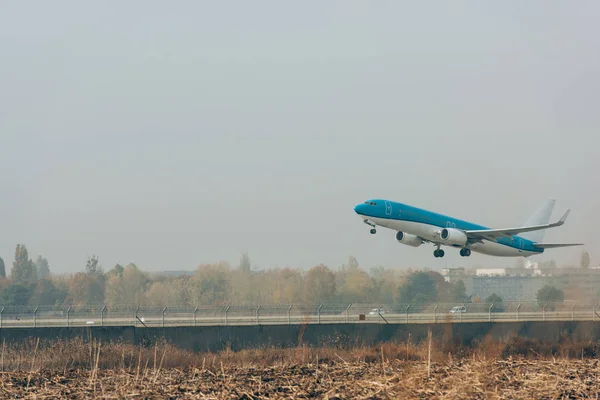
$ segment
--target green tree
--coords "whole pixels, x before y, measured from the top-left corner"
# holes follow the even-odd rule
[[[49,275],[50,273],[49,263],[48,263],[47,259],[43,258],[42,256],[38,256],[35,263],[38,277],[39,279],[43,279]]]
[[[11,272],[11,277],[13,282],[26,284],[34,282],[37,278],[37,273],[35,265],[29,257],[27,249],[25,245],[17,244],[15,252],[15,259]]]
[[[562,303],[564,300],[564,292],[556,287],[548,285],[546,285],[538,291],[536,296],[538,304],[542,306],[547,303],[548,305],[548,309],[553,310],[555,303]]]
[[[27,305],[32,294],[32,290],[28,285],[21,283],[13,283],[4,290],[1,295],[1,300],[3,305],[10,306],[23,306]]]
[[[435,302],[438,298],[436,280],[426,272],[416,272],[409,275],[406,281],[398,289],[397,303],[404,304],[421,304]]]
[[[97,256],[93,255],[93,256],[89,257],[87,261],[85,270],[87,275],[98,275],[102,274],[102,270],[98,263],[99,261]]]
[[[114,273],[118,276],[122,276],[124,271],[124,267],[122,265],[118,264],[116,264],[114,268]]]
[[[6,277],[6,272],[4,260],[0,257],[0,277]]]
[[[494,304],[492,311],[496,312],[500,312],[504,311],[503,299],[498,295],[495,293],[493,293],[485,299],[485,303],[490,304],[488,305]]]
[[[466,295],[466,288],[464,282],[461,280],[459,280],[454,283],[450,283],[450,286],[449,291],[450,297],[453,302],[462,302],[466,301],[467,296]]]
[[[58,288],[54,283],[54,282],[48,279],[39,279],[34,287],[29,301],[31,305],[62,305],[68,295],[68,291]]]
[[[581,257],[580,264],[581,268],[588,268],[590,264],[590,260],[589,253],[587,252],[582,252]]]

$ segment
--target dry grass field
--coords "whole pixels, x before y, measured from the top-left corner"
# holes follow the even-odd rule
[[[204,353],[187,352],[164,343],[151,347],[137,347],[129,345],[94,343],[79,341],[47,343],[32,342],[25,345],[2,345],[0,384],[0,398],[200,398],[223,399],[294,398],[393,399],[550,399],[597,398],[600,394],[600,346],[596,342],[547,344],[517,339],[504,342],[485,341],[470,348],[438,344],[435,340],[414,345],[410,343],[385,344],[378,347],[266,349]]]

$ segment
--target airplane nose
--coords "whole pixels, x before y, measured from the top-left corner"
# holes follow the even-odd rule
[[[364,204],[359,204],[354,207],[354,209],[355,213],[360,214],[364,207]]]

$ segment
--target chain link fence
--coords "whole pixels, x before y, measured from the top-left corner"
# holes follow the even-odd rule
[[[559,303],[516,302],[488,303],[459,303],[343,304],[327,303],[321,304],[237,305],[185,307],[144,307],[97,305],[60,307],[54,306],[0,306],[0,328],[23,327],[35,327],[116,326],[159,327],[164,326],[240,325],[347,323],[418,323],[520,321],[552,321],[561,320],[593,321],[600,320],[600,304],[564,301]]]

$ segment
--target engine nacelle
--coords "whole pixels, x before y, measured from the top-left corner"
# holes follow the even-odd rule
[[[396,240],[401,243],[412,247],[419,247],[422,243],[422,239],[417,236],[399,231],[396,235]]]
[[[441,242],[445,244],[451,245],[464,246],[467,242],[468,239],[466,234],[462,231],[454,228],[443,228],[438,235]]]

